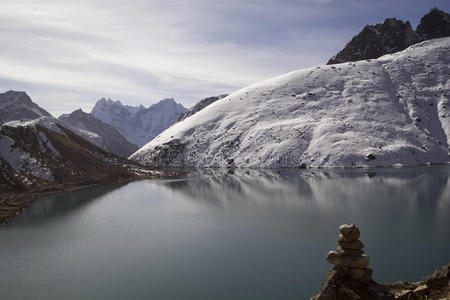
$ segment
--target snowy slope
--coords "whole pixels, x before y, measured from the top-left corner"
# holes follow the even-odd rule
[[[44,190],[60,185],[69,186],[76,186],[103,182],[118,181],[129,178],[134,178],[138,175],[152,175],[154,171],[145,170],[127,160],[105,151],[66,128],[59,125],[58,120],[50,117],[42,117],[32,121],[13,121],[0,125],[0,192],[35,190],[35,189]]]
[[[8,91],[4,93],[0,93],[0,123],[3,123],[14,120],[32,120],[43,116],[50,117],[52,116],[49,113],[40,107],[35,103],[31,101],[30,97],[24,92],[12,91]]]
[[[125,105],[118,101],[107,100],[103,98],[95,104],[91,113],[94,117],[112,126],[120,132],[130,142],[141,147],[175,122],[186,109],[181,104],[177,103],[172,99],[165,99],[147,108],[143,106],[136,107]]]
[[[401,52],[384,56],[379,59],[304,69],[261,82],[238,91],[212,104],[190,117],[173,125],[134,154],[130,158],[144,164],[157,165],[264,167],[297,167],[303,165],[315,167],[351,167],[404,165],[449,162],[450,109],[450,37],[419,43]]]
[[[80,109],[70,113],[72,114],[63,115],[58,118],[59,124],[73,131],[106,151],[123,157],[127,157],[136,151],[139,148],[129,142],[113,127],[97,119],[90,114],[86,113]]]

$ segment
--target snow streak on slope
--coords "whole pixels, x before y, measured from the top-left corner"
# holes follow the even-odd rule
[[[403,51],[373,60],[311,68],[297,71],[244,88],[212,104],[190,117],[170,127],[130,157],[138,162],[151,165],[269,167],[297,167],[303,165],[315,167],[351,167],[404,165],[449,162],[450,112],[450,37],[419,43]]]

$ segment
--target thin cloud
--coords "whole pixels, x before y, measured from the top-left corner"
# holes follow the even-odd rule
[[[160,0],[94,0],[2,0],[0,8],[0,87],[2,91],[13,88],[28,91],[37,102],[56,115],[79,108],[89,110],[101,96],[121,99],[124,103],[149,105],[162,98],[173,97],[188,107],[204,97],[233,91],[252,83],[296,69],[323,64],[343,46],[347,40],[367,23],[375,23],[393,15],[402,18],[405,10],[412,15],[413,24],[433,5],[448,10],[447,1],[376,1],[284,0],[219,1],[215,0],[166,1]]]

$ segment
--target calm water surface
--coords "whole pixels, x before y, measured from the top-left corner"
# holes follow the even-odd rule
[[[324,260],[327,252],[336,247],[338,224],[354,222],[360,227],[366,252],[371,258],[370,267],[374,269],[374,279],[379,281],[418,280],[436,268],[450,261],[450,166],[435,166],[398,169],[319,171],[282,170],[274,171],[237,170],[232,174],[218,170],[198,171],[180,179],[143,181],[119,186],[106,186],[68,192],[45,197],[7,226],[0,229],[0,299],[309,299],[319,288],[326,272],[331,266]]]

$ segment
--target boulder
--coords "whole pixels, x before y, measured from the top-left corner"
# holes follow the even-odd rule
[[[450,263],[436,270],[425,278],[426,285],[430,287],[431,288],[439,288],[444,287],[448,285],[450,280]]]
[[[353,242],[348,242],[343,240],[339,240],[338,243],[339,246],[345,249],[363,249],[364,247],[363,243],[359,240],[351,241]]]
[[[327,257],[327,260],[331,263],[335,265],[352,267],[353,268],[366,268],[368,265],[370,260],[368,256],[364,255],[358,256],[354,256],[342,255],[342,254],[335,251],[330,251]]]

